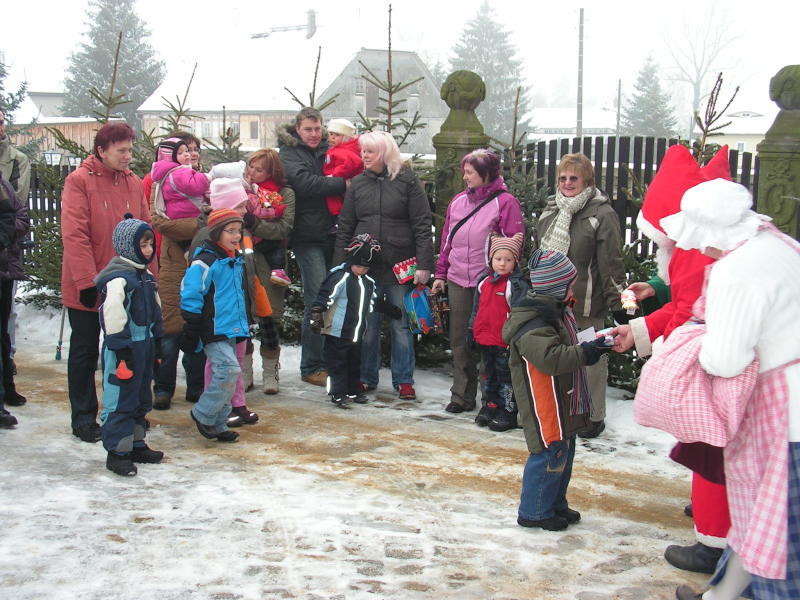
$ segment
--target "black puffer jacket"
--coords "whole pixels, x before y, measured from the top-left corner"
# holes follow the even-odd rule
[[[344,258],[343,250],[355,234],[369,233],[378,240],[382,249],[380,255],[371,263],[370,274],[378,284],[398,283],[391,268],[395,263],[416,256],[419,270],[433,270],[432,219],[428,199],[416,174],[409,167],[403,167],[395,179],[391,180],[386,172],[380,175],[368,170],[353,179],[345,198],[340,216],[333,264],[341,263]]]
[[[2,186],[0,193],[0,208],[3,232],[0,238],[0,280],[21,280],[26,279],[22,262],[22,252],[18,242],[27,235],[30,229],[30,222],[26,207],[20,200],[7,180],[0,179]],[[9,225],[11,230],[6,231]],[[9,237],[6,242],[7,233]]]
[[[345,181],[341,178],[324,176],[322,169],[328,145],[324,139],[317,148],[313,149],[302,142],[293,125],[278,126],[279,154],[283,164],[289,184],[295,191],[295,219],[290,241],[291,245],[324,245],[333,222],[325,200],[326,196],[343,196],[345,191]]]

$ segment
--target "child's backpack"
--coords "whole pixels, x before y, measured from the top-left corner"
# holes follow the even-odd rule
[[[409,321],[409,328],[413,334],[425,334],[436,332],[437,328],[432,309],[430,291],[426,286],[419,284],[404,294],[404,307],[408,315]]]
[[[165,181],[169,178],[174,190],[175,188],[174,182],[171,177],[172,173],[182,166],[177,164],[175,167],[171,169],[159,180],[153,179],[151,187],[150,203],[155,213],[162,217],[167,218],[165,203],[162,190]],[[191,199],[188,195],[186,197]]]

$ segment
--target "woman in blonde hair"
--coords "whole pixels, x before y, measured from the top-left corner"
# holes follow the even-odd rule
[[[377,284],[376,291],[378,297],[398,306],[403,306],[403,295],[413,286],[411,282],[400,284],[392,268],[395,264],[416,257],[417,270],[412,283],[427,283],[433,267],[432,220],[428,199],[417,176],[403,160],[394,138],[388,132],[370,132],[360,136],[361,155],[365,166],[364,173],[352,179],[340,215],[333,264],[343,262],[343,249],[356,234],[369,233],[381,244],[382,252],[371,265],[370,274]],[[409,328],[407,316],[404,311],[401,319],[391,321],[391,357],[392,383],[402,399],[415,399],[413,380],[415,364],[413,337]],[[380,337],[383,315],[374,311],[370,316],[362,347],[361,382],[366,390],[377,388],[380,363]]]
[[[620,293],[627,286],[621,251],[622,238],[619,219],[607,196],[595,186],[594,170],[588,157],[579,153],[564,155],[558,165],[556,194],[549,198],[536,227],[542,250],[557,250],[566,253],[578,270],[574,291],[575,303],[573,310],[579,329],[585,329],[591,326],[598,330],[605,328],[605,318],[609,309],[618,323],[627,323],[628,317],[621,307]],[[605,428],[605,399],[608,371],[608,359],[606,355],[586,370],[592,402],[592,429],[579,435],[584,438],[597,437]]]

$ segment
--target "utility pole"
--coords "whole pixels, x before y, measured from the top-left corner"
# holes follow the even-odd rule
[[[578,75],[577,98],[577,114],[576,137],[582,138],[583,120],[582,116],[583,94],[583,48],[584,26],[584,9],[580,7],[579,22],[579,37],[578,60]]]

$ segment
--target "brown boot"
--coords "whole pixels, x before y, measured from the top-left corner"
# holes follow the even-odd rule
[[[263,390],[264,394],[272,395],[279,393],[279,373],[280,365],[279,360],[280,352],[280,348],[273,350],[269,350],[262,347],[260,351],[262,360],[262,372]]]

